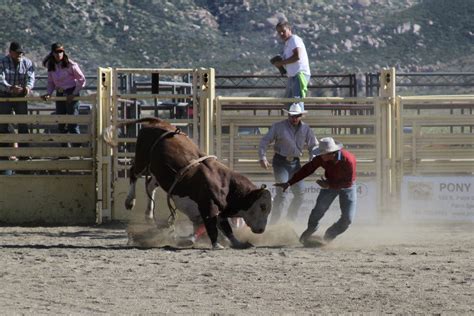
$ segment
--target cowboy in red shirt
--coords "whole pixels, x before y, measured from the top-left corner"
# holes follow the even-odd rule
[[[318,228],[319,222],[334,200],[338,195],[341,209],[341,216],[337,222],[327,229],[324,236],[324,242],[329,242],[345,231],[351,223],[354,217],[356,209],[357,194],[355,181],[356,177],[356,159],[354,155],[348,151],[344,149],[342,144],[335,142],[332,137],[329,137],[320,139],[319,146],[314,153],[315,157],[301,168],[287,183],[276,183],[275,186],[280,187],[285,191],[290,186],[302,180],[313,173],[320,167],[325,168],[325,178],[316,181],[321,187],[321,189],[315,206],[311,212],[308,222],[308,226],[301,236],[300,241],[303,245],[307,245],[308,239]]]

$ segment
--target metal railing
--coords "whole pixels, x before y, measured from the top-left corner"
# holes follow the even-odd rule
[[[43,74],[39,75],[35,75],[35,85],[33,89],[33,91],[40,92],[45,92],[47,88],[47,82],[48,78],[47,75],[41,75]],[[97,89],[97,76],[95,75],[86,75],[86,85],[84,89],[82,90],[94,91],[98,90]]]
[[[474,90],[474,72],[442,72],[438,73],[397,73],[397,93],[419,95],[421,91],[426,91],[426,94],[454,94],[463,93],[472,94]],[[317,74],[312,76],[308,87],[312,96],[356,97],[361,91],[365,92],[365,96],[377,96],[379,92],[380,80],[380,73],[365,73],[365,80],[357,80],[357,74]],[[238,90],[243,91],[278,91],[282,93],[286,86],[287,77],[275,75],[216,75],[216,89],[219,94],[232,94]],[[161,80],[154,86],[149,78],[138,78],[131,75],[121,75],[117,82],[119,91],[140,91],[149,90],[156,87],[162,92],[178,93],[177,91],[183,89],[189,89],[193,78],[183,78],[183,82],[179,83],[171,81]],[[36,76],[36,82],[33,91],[42,92],[47,90],[47,75],[41,74]],[[97,81],[97,75],[86,75],[86,91],[96,91]]]
[[[285,87],[286,87],[287,77],[275,75],[216,75],[216,91],[229,90],[277,90],[284,91]],[[356,74],[325,74],[323,75],[312,75],[308,87],[309,90],[318,95],[328,94],[328,92],[333,96],[346,96],[353,97],[357,96],[357,89]]]
[[[426,94],[472,94],[474,91],[474,73],[470,72],[463,73],[461,72],[454,72],[450,73],[444,72],[438,73],[397,73],[396,80],[397,94],[405,94],[420,95],[420,92],[426,92]],[[365,92],[366,96],[376,96],[379,94],[380,80],[380,73],[365,73]]]

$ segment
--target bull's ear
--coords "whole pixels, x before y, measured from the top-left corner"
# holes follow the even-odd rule
[[[264,184],[262,184],[261,187],[261,189],[265,189],[268,187]]]

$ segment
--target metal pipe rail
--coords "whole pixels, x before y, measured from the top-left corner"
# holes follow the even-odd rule
[[[361,104],[369,102],[372,102],[376,99],[372,97],[368,98],[346,97],[318,97],[296,98],[286,98],[264,97],[237,97],[221,96],[217,96],[215,99],[224,104],[237,103],[241,103],[243,104],[248,103],[263,104],[267,103],[278,104],[282,104],[282,105],[295,102],[302,102],[310,104],[311,103],[315,104],[322,103],[348,103]]]
[[[234,90],[238,89],[245,90],[277,89],[284,90],[286,86],[287,78],[288,77],[275,75],[216,75],[216,90]],[[355,74],[318,74],[312,75],[307,89],[343,89],[348,90],[348,95],[353,97],[357,96],[357,83]]]
[[[152,68],[114,68],[115,73],[132,74],[144,74],[149,75],[153,73],[158,73],[161,75],[176,75],[187,74],[191,73],[196,70],[191,68],[187,69],[172,69]]]
[[[474,72],[454,72],[450,73],[444,72],[438,73],[397,73],[396,80],[396,86],[404,88],[404,91],[414,94],[417,92],[411,92],[409,88],[414,87],[436,88],[443,87],[450,88],[453,92],[452,88],[464,88],[469,87],[471,91],[474,90]],[[380,73],[365,73],[365,92],[366,96],[378,95],[380,86]]]

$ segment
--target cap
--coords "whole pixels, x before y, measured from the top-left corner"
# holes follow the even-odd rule
[[[63,44],[58,42],[54,43],[51,46],[51,51],[53,52],[59,49],[63,49],[61,50],[65,49],[63,48]]]
[[[18,42],[11,42],[9,50],[17,53],[24,53],[24,51],[21,46]]]

